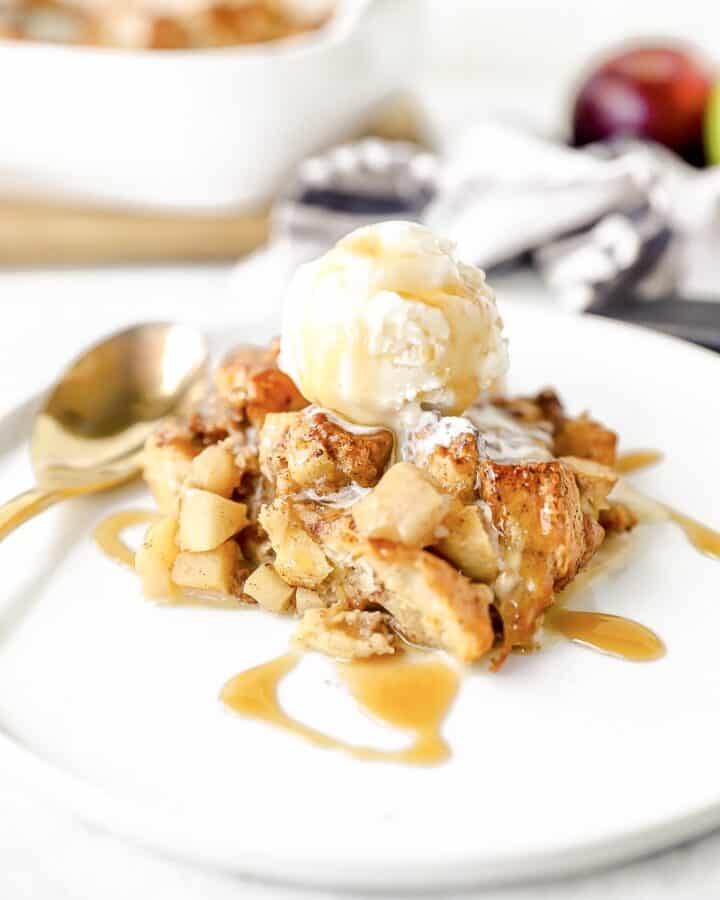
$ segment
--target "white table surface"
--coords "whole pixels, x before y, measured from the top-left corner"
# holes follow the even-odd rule
[[[45,386],[67,358],[98,334],[137,319],[170,317],[206,324],[209,310],[222,322],[243,301],[229,292],[227,267],[197,267],[190,270],[160,267],[133,270],[10,272],[0,273],[0,294],[6,326],[0,330],[0,423],[14,406]],[[285,887],[264,885],[160,858],[73,819],[32,792],[11,783],[0,772],[0,899],[5,900],[125,900],[137,897],[159,900],[225,900],[231,898],[300,900],[304,897],[335,896]],[[485,893],[481,896],[521,900],[577,898],[604,900],[611,894],[629,900],[637,898],[708,898],[720,895],[720,833],[630,866],[575,879]],[[518,275],[495,283],[501,303],[540,305],[551,302],[530,275]],[[58,297],[58,303],[46,306],[44,297]],[[72,315],[72,330],[66,325]]]

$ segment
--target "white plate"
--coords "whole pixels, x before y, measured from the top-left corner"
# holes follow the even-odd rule
[[[668,655],[658,663],[630,664],[561,641],[533,656],[512,658],[498,675],[481,668],[467,674],[444,731],[455,753],[448,764],[431,770],[361,762],[312,748],[279,731],[229,714],[216,699],[227,677],[284,651],[292,623],[248,610],[224,611],[161,608],[143,600],[135,577],[102,557],[91,542],[92,526],[111,510],[150,502],[138,488],[57,508],[19,530],[0,547],[3,581],[0,611],[0,766],[42,788],[85,819],[175,855],[262,876],[349,887],[430,887],[498,882],[572,871],[650,852],[720,823],[720,653],[719,564],[697,554],[671,524],[638,528],[634,559],[582,597],[582,606],[628,615],[655,629],[667,641]],[[667,454],[666,463],[635,478],[637,485],[709,523],[720,527],[717,456],[720,434],[715,391],[720,377],[720,359],[686,344],[604,321],[525,312],[507,313],[515,389],[532,390],[551,383],[561,391],[572,410],[586,408],[618,429],[626,447],[657,447]],[[346,697],[329,661],[307,656],[281,693],[288,708],[303,720],[351,740],[398,747],[403,737],[366,719]],[[24,450],[6,440],[0,475],[0,495],[16,493],[28,478]],[[27,428],[26,417],[16,414],[14,428]],[[8,436],[7,422],[0,422],[0,440]]]

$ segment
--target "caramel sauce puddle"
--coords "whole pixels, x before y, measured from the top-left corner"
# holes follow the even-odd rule
[[[607,538],[585,568],[578,574],[574,580],[557,595],[555,605],[545,613],[544,625],[550,630],[576,643],[631,661],[648,661],[657,659],[665,654],[665,646],[660,638],[646,626],[627,618],[602,612],[568,609],[566,603],[586,590],[599,575],[624,568],[633,547],[628,534],[615,534]]]
[[[122,538],[122,532],[131,527],[143,524],[149,524],[160,519],[159,513],[147,510],[131,510],[115,513],[102,520],[96,527],[94,531],[94,540],[105,555],[119,563],[134,569],[135,551],[128,546]]]
[[[285,712],[278,700],[278,687],[299,662],[299,656],[288,653],[232,677],[221,690],[220,698],[227,707],[235,712],[280,728],[320,748],[342,752],[358,759],[420,765],[438,764],[450,758],[450,749],[441,733],[442,723],[458,691],[459,679],[455,670],[441,662],[410,662],[403,656],[394,659],[338,663],[338,670],[358,705],[384,723],[412,733],[413,739],[409,746],[397,751],[355,745],[308,726]],[[591,611],[573,610],[556,605],[545,617],[548,627],[569,640],[632,661],[656,660],[665,654],[665,645],[656,634],[639,623],[620,616]],[[121,537],[123,531],[131,526],[156,521],[158,514],[143,510],[129,510],[111,515],[96,527],[94,537],[101,550],[112,559],[133,567],[134,553]],[[648,511],[639,520],[648,522],[670,520],[681,528],[689,541],[698,551],[720,559],[720,533],[662,503],[641,497]],[[658,450],[637,450],[620,455],[616,467],[619,474],[628,474],[657,463],[663,458]],[[613,545],[572,583],[565,597],[585,586],[600,570],[611,567],[619,546]]]
[[[278,685],[297,665],[299,656],[289,653],[232,677],[223,687],[220,696],[224,704],[236,712],[281,728],[321,748],[341,751],[359,759],[378,760],[415,765],[431,765],[443,762],[450,756],[450,750],[440,732],[443,720],[458,691],[458,675],[452,668],[442,662],[409,662],[402,653],[399,659],[338,663],[338,670],[355,700],[361,707],[387,724],[412,733],[413,741],[406,749],[385,751],[377,748],[357,746],[323,733],[293,718],[282,709],[277,696]],[[93,533],[97,545],[109,558],[133,568],[135,552],[122,540],[122,532],[131,527],[156,521],[159,514],[145,510],[128,510],[113,514],[100,522]]]
[[[134,526],[153,523],[161,517],[160,513],[147,510],[127,510],[115,513],[102,520],[95,528],[93,536],[98,547],[109,558],[135,570],[135,551],[122,538],[123,531]],[[176,594],[173,598],[173,605],[180,606],[215,609],[237,609],[239,605],[237,598],[222,595],[214,596],[206,595],[201,591],[176,588]]]
[[[639,623],[624,617],[599,612],[572,610],[559,607],[551,610],[546,617],[546,624],[554,631],[571,640],[615,656],[632,661],[649,661],[658,659],[665,654],[665,646],[660,638],[652,631]]]
[[[285,712],[279,702],[277,694],[279,684],[297,665],[299,656],[289,653],[234,676],[222,688],[220,699],[230,709],[245,716],[271,724],[299,737],[320,748],[343,752],[357,759],[420,765],[438,764],[449,758],[450,750],[440,731],[444,718],[458,691],[458,675],[454,669],[441,662],[411,662],[404,658],[387,660],[360,661],[338,664],[338,670],[358,705],[384,723],[412,733],[413,741],[406,749],[388,750],[355,745],[331,736],[304,724]]]
[[[689,543],[698,551],[715,559],[720,559],[720,532],[707,526],[695,519],[680,512],[671,506],[648,498],[626,486],[625,491],[630,506],[634,509],[633,498],[637,504],[635,511],[641,521],[650,522],[668,520],[680,527]],[[618,473],[627,474],[640,470],[658,462],[663,458],[663,454],[655,450],[637,450],[621,454],[617,461],[615,468]]]

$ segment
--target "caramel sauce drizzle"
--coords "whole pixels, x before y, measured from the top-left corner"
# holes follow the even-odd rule
[[[433,765],[444,761],[450,756],[450,750],[440,731],[443,720],[458,690],[458,675],[452,668],[441,662],[411,662],[404,658],[343,663],[338,663],[338,669],[356,702],[365,710],[385,723],[413,733],[413,741],[406,749],[388,751],[376,748],[354,745],[306,725],[285,712],[278,701],[277,692],[279,684],[296,667],[299,657],[292,652],[234,676],[223,686],[220,697],[223,703],[235,712],[273,725],[304,739],[317,747],[343,752],[358,759],[421,765]]]
[[[659,637],[647,627],[624,617],[600,612],[568,609],[565,604],[584,592],[600,575],[624,568],[634,547],[628,534],[613,534],[607,538],[585,568],[579,573],[573,581],[558,594],[555,605],[545,614],[544,624],[550,630],[582,645],[632,661],[647,661],[656,659],[665,654],[665,646]]]
[[[95,528],[94,537],[96,544],[107,557],[135,570],[135,550],[128,546],[122,538],[122,531],[137,525],[150,524],[162,517],[159,513],[147,510],[126,510],[111,515],[101,521]],[[173,605],[214,609],[237,609],[240,605],[238,598],[232,596],[216,595],[187,588],[176,588],[176,594],[172,597]]]
[[[413,662],[403,658],[338,663],[338,670],[358,705],[384,723],[412,733],[412,742],[405,749],[388,751],[372,747],[355,745],[308,726],[285,712],[278,700],[278,686],[298,663],[299,657],[292,652],[235,675],[222,688],[220,699],[230,710],[282,729],[320,748],[339,751],[358,759],[421,765],[438,764],[449,758],[450,750],[441,733],[442,722],[458,691],[458,677],[455,670],[440,662]],[[600,612],[573,610],[557,605],[546,614],[545,622],[550,629],[575,642],[627,660],[645,661],[659,659],[666,652],[662,640],[648,628],[630,619]],[[680,527],[696,550],[720,559],[720,533],[664,504],[644,498],[631,489],[630,494],[641,501],[640,520],[648,522],[670,520]],[[135,553],[122,539],[122,532],[132,526],[157,521],[158,514],[143,510],[129,510],[111,515],[96,527],[94,537],[101,550],[111,558],[133,567]],[[622,555],[622,536],[607,541],[590,564],[561,595],[564,600],[584,587],[600,571],[616,564]],[[659,462],[663,454],[653,450],[637,450],[620,455],[616,467],[619,474],[628,474]]]
[[[94,530],[94,540],[103,553],[112,559],[124,565],[134,568],[135,551],[128,546],[122,538],[122,532],[131,527],[142,524],[149,524],[161,518],[157,512],[146,510],[126,510],[111,515],[100,522]]]
[[[546,624],[556,632],[571,640],[627,660],[636,661],[649,661],[658,659],[665,654],[665,646],[660,638],[648,628],[632,620],[618,616],[599,612],[572,610],[559,607],[551,610],[546,616]]]
[[[700,552],[715,559],[720,559],[720,532],[706,526],[698,521],[679,512],[671,507],[664,505],[664,509],[669,519],[681,528],[691,545]]]
[[[632,473],[657,464],[663,460],[664,456],[660,451],[649,449],[640,449],[638,450],[630,451],[620,454],[615,464],[615,471],[619,474],[623,475]]]
[[[713,558],[720,559],[720,532],[705,525],[697,520],[682,513],[668,505],[648,498],[624,484],[623,486],[628,503],[642,521],[649,522],[669,520],[681,528],[690,544],[700,552]],[[615,468],[618,473],[625,474],[633,472],[660,461],[663,457],[659,451],[651,450],[639,450],[622,454],[617,461]]]

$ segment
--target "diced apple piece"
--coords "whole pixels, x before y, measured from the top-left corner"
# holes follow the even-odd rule
[[[226,499],[208,491],[190,487],[184,494],[181,503],[178,542],[180,549],[185,551],[200,552],[214,549],[241,530],[247,523],[247,509],[245,504]]]
[[[235,464],[232,452],[226,447],[220,444],[215,444],[207,447],[194,459],[191,465],[189,475],[189,485],[221,496],[225,498],[230,498],[234,489],[238,486],[241,474]]]
[[[323,599],[318,592],[305,588],[300,587],[296,589],[295,604],[298,614],[302,614],[309,609],[315,609],[324,608],[326,605]]]
[[[173,516],[166,516],[148,527],[142,545],[135,555],[135,569],[140,577],[143,590],[146,596],[153,599],[172,599],[176,593],[170,574],[179,551],[176,543],[177,521]]]
[[[190,470],[193,459],[198,453],[191,440],[181,437],[165,437],[162,431],[150,436],[145,445],[143,456],[143,475],[162,513],[168,515],[177,515],[181,487]]]
[[[437,529],[449,511],[453,503],[452,498],[438,490],[419,469],[408,463],[401,462],[391,467],[373,490],[353,506],[352,514],[359,531],[368,538],[387,540],[413,547],[423,547],[434,543]]]
[[[173,566],[171,576],[174,583],[180,587],[228,594],[232,593],[237,570],[242,557],[239,547],[235,541],[229,540],[215,548],[204,552],[180,552],[177,557]]]
[[[259,517],[260,523],[267,532],[276,555],[275,568],[281,577],[291,585],[313,589],[318,587],[333,570],[322,549],[294,518],[287,502],[277,502],[262,508]]]
[[[493,546],[481,509],[474,505],[469,505],[451,513],[443,522],[449,533],[436,544],[437,551],[470,578],[476,581],[491,582],[497,577],[499,570],[498,554]]]
[[[279,575],[271,564],[265,563],[257,568],[247,579],[244,586],[244,592],[251,597],[262,607],[270,612],[279,613],[286,612],[291,606],[295,588],[287,584]]]

